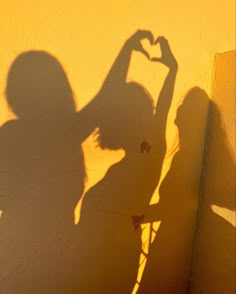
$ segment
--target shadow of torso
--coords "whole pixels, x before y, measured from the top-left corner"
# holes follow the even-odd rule
[[[69,270],[76,248],[74,233],[74,209],[77,202],[83,192],[85,175],[83,155],[79,140],[69,131],[75,118],[73,114],[68,120],[61,120],[59,124],[54,122],[30,124],[19,119],[8,122],[0,128],[0,160],[1,164],[0,171],[0,192],[4,208],[0,224],[1,252],[0,272],[1,276],[1,283],[7,293],[49,293],[56,290],[58,294],[63,292],[64,285],[60,276],[70,276]]]
[[[127,155],[119,162],[111,167],[103,179],[86,193],[81,212],[81,218],[78,229],[80,249],[79,254],[79,293],[92,293],[96,284],[96,293],[131,293],[135,283],[137,275],[142,244],[141,243],[141,227],[135,230],[132,224],[132,216],[142,214],[145,208],[148,204],[158,182],[165,150],[165,142],[159,143],[159,147],[156,142],[152,144],[152,148],[150,152],[146,154],[136,153],[131,156]]]
[[[187,293],[188,282],[188,277],[190,270],[191,262],[191,250],[194,231],[194,221],[196,209],[196,199],[194,199],[195,194],[198,189],[198,182],[194,173],[189,172],[189,165],[196,165],[197,163],[195,159],[190,162],[185,160],[186,156],[186,152],[177,152],[173,160],[170,171],[167,174],[160,187],[160,201],[157,205],[159,210],[157,215],[161,220],[160,228],[158,229],[156,237],[150,247],[150,251],[148,255],[147,263],[138,293],[162,293],[170,294],[173,293]]]

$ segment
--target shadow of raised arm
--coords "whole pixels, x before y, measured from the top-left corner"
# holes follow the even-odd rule
[[[164,140],[166,128],[167,118],[170,106],[172,101],[175,83],[178,67],[177,61],[175,59],[171,51],[168,41],[163,37],[158,37],[154,44],[160,43],[160,46],[162,54],[162,58],[153,58],[150,60],[154,61],[159,62],[165,65],[169,68],[169,71],[161,91],[158,100],[156,107],[156,126],[159,136],[162,136]]]
[[[82,110],[78,112],[78,116],[76,125],[80,125],[80,130],[81,140],[84,141],[99,124],[99,118],[103,116],[102,110],[101,106],[107,103],[110,98],[119,93],[123,86],[125,85],[130,62],[131,56],[133,51],[137,51],[145,55],[149,60],[149,56],[141,44],[141,40],[146,39],[150,40],[151,45],[154,41],[153,34],[149,31],[139,30],[127,40],[120,51],[111,68],[100,90],[93,100],[86,105]]]

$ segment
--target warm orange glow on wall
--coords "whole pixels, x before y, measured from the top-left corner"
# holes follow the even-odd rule
[[[213,0],[206,1],[202,0],[196,2],[183,0],[176,1],[172,0],[164,1],[149,0],[85,1],[72,0],[64,1],[9,0],[1,4],[0,21],[0,42],[1,46],[0,61],[0,126],[14,116],[7,106],[4,95],[7,73],[15,57],[22,52],[34,49],[47,51],[55,56],[60,61],[64,68],[74,92],[78,111],[91,100],[97,93],[124,42],[138,29],[147,29],[152,31],[155,36],[164,35],[169,41],[179,65],[179,70],[176,83],[174,97],[169,114],[166,137],[168,150],[162,170],[161,179],[149,204],[156,204],[159,200],[159,188],[171,165],[173,157],[178,149],[179,140],[177,128],[174,122],[178,107],[182,102],[187,92],[194,86],[199,86],[208,93],[211,76],[212,63],[215,52],[230,50],[235,46],[234,25],[234,8],[235,4],[233,0],[224,1],[224,5],[220,5]],[[96,147],[93,134],[83,143],[83,149],[87,174],[85,192],[103,178],[109,167],[123,158],[125,154],[123,150],[112,151],[102,150]],[[145,86],[156,101],[167,71],[163,66],[149,62],[139,53],[133,53],[129,71],[129,80],[134,80]],[[142,240],[144,249],[150,248],[144,243],[153,238],[149,236],[150,232],[148,223],[143,231]],[[140,259],[141,265],[136,280],[140,282],[145,263],[142,255]],[[151,55],[161,54],[159,48],[150,48],[149,44],[144,42],[144,47],[151,51]],[[192,238],[193,222],[186,233],[177,238]],[[192,201],[189,206],[196,204],[198,190],[194,190],[190,192]],[[186,271],[183,267],[168,264],[173,270]],[[80,203],[77,207],[75,214],[76,222],[79,222]],[[201,155],[201,149],[195,153],[200,163]],[[200,167],[196,165],[196,178]],[[133,294],[138,290],[138,283],[134,289]],[[157,230],[160,222],[156,222]]]

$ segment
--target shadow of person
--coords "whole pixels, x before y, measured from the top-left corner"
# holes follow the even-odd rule
[[[82,205],[80,221],[78,227],[79,249],[78,293],[111,293],[115,294],[126,293],[131,293],[134,286],[139,265],[139,258],[141,250],[141,226],[135,228],[132,224],[132,216],[140,215],[149,202],[158,182],[166,149],[165,134],[167,116],[172,98],[177,70],[177,64],[172,54],[166,39],[158,38],[162,51],[162,62],[168,66],[169,70],[155,109],[151,97],[144,87],[134,82],[125,82],[132,51],[137,49],[143,53],[140,43],[142,39],[146,38],[153,42],[153,38],[150,32],[144,31],[138,31],[126,42],[114,63],[103,86],[106,91],[104,106],[99,122],[99,129],[97,135],[97,140],[101,148],[113,150],[120,149],[125,150],[125,155],[120,161],[109,168],[104,178],[89,190],[86,194]]]
[[[219,293],[235,293],[235,224],[231,223],[227,216],[233,214],[235,219],[235,211],[236,207],[235,198],[235,161],[233,153],[230,149],[226,131],[222,123],[221,112],[218,105],[213,101],[211,101],[209,107],[208,132],[206,144],[203,179],[202,177],[201,199],[198,217],[198,228],[194,255],[193,278],[193,290],[197,282],[201,277],[202,285],[206,285],[206,290],[211,288],[213,283],[214,285],[216,280]],[[209,281],[209,274],[212,278],[212,281]],[[230,138],[232,143],[234,138]]]
[[[76,114],[72,90],[66,75],[62,67],[55,57],[43,51],[29,51],[18,56],[10,67],[7,79],[6,95],[7,101],[17,118],[6,122],[0,129],[0,204],[3,211],[0,226],[0,265],[1,293],[69,293],[75,247],[73,235],[74,227],[74,209],[84,190],[85,173],[84,160],[81,143],[93,129],[93,119],[87,119],[87,113],[93,108],[87,106],[82,112]]]
[[[181,106],[178,108],[175,123],[178,128],[179,134],[179,149],[175,154],[170,169],[162,182],[159,190],[160,198],[160,202],[149,207],[149,211],[145,217],[146,221],[152,222],[157,220],[161,220],[160,228],[158,229],[156,237],[151,245],[140,286],[137,293],[146,293],[179,294],[188,293],[188,284],[191,265],[191,259],[195,226],[195,222],[198,199],[198,194],[200,181],[201,161],[204,145],[206,119],[209,99],[206,93],[198,87],[193,87],[187,94]]]

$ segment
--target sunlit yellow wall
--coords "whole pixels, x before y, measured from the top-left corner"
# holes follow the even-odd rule
[[[195,259],[193,269],[193,284],[192,293],[235,293],[235,239],[236,217],[235,188],[235,50],[221,54],[217,54],[215,60],[212,95],[214,103],[210,111],[208,137],[206,149],[206,155],[204,167],[203,179],[197,229],[197,240],[195,248]]]
[[[1,46],[0,61],[0,126],[12,116],[6,105],[4,93],[7,72],[15,57],[21,52],[32,49],[42,49],[55,55],[64,67],[76,97],[76,102],[79,109],[92,99],[99,89],[112,63],[125,40],[138,29],[150,29],[155,36],[163,35],[169,40],[179,65],[178,77],[176,83],[174,98],[169,117],[167,135],[168,150],[179,139],[174,122],[177,108],[190,88],[197,85],[207,91],[211,75],[211,70],[214,53],[231,49],[234,45],[234,0],[224,1],[224,6],[212,0],[207,1],[188,1],[184,0],[176,1],[136,0],[98,1],[56,0],[47,1],[17,0],[1,1],[0,24],[0,42]],[[119,160],[124,154],[122,150],[116,152],[102,151],[95,147],[91,136],[84,144],[85,159],[88,178],[86,190],[103,177],[108,167]],[[148,62],[140,55],[134,53],[129,72],[129,78],[137,81],[144,85],[155,98],[157,96],[163,81],[164,73],[161,68]],[[178,236],[179,240],[188,238],[191,245],[193,222],[189,227],[189,233]],[[167,156],[162,173],[162,179],[168,170],[171,162],[171,156]],[[197,190],[193,190],[191,197],[196,205]],[[201,156],[201,148],[195,152],[200,164]],[[157,202],[159,197],[157,189],[152,202]],[[164,265],[170,267],[175,271],[175,264]],[[178,269],[185,271],[184,266],[178,265]],[[198,178],[199,166],[195,177]],[[192,249],[189,245],[189,256]]]
[[[23,0],[23,1],[10,0],[6,2],[2,0],[0,21],[1,55],[0,61],[1,71],[0,80],[1,92],[1,112],[0,123],[5,122],[8,116],[4,101],[4,90],[7,71],[14,58],[21,52],[31,49],[42,49],[51,53],[58,58],[64,67],[76,95],[79,108],[86,104],[99,89],[115,57],[126,39],[136,30],[140,28],[152,30],[155,36],[164,35],[169,39],[179,64],[179,71],[175,94],[175,98],[170,117],[170,123],[173,124],[176,107],[190,87],[197,85],[207,90],[212,59],[215,52],[232,48],[234,44],[234,1],[228,1],[223,5],[218,5],[213,1],[199,1],[194,3],[182,0],[177,3],[173,1],[86,1],[34,1]],[[162,83],[158,81],[158,74],[155,67],[140,56],[136,56],[135,61],[130,69],[130,78],[136,80],[145,85],[155,98]],[[103,165],[105,171],[104,156],[109,160],[114,161],[113,155],[103,154]],[[90,156],[87,156],[87,168],[91,169],[89,160]],[[96,168],[93,161],[93,173]]]

